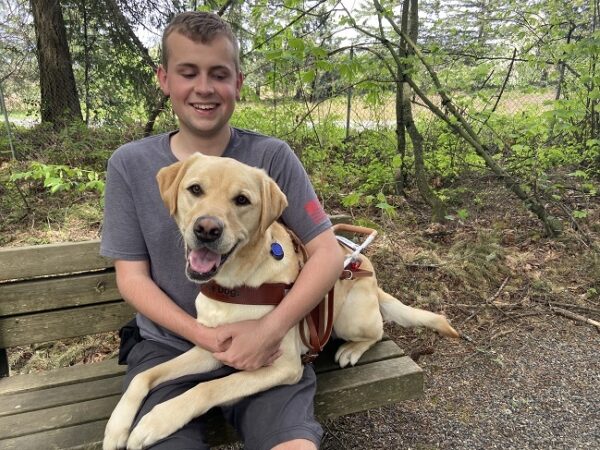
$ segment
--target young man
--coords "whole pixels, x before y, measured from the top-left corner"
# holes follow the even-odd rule
[[[280,140],[233,128],[228,125],[243,83],[237,43],[228,25],[214,14],[189,12],[175,17],[164,32],[162,62],[157,74],[161,89],[171,100],[173,109],[179,120],[179,130],[172,133],[154,136],[124,145],[109,160],[101,254],[114,259],[118,286],[123,298],[137,310],[137,323],[141,337],[127,356],[128,372],[126,384],[139,372],[179,355],[195,344],[209,350],[226,365],[214,373],[182,378],[159,386],[148,395],[136,421],[157,404],[182,393],[199,382],[238,370],[253,370],[271,363],[279,356],[279,346],[283,336],[319,303],[341,273],[343,258],[329,222],[299,161],[288,146]],[[196,153],[230,157],[247,164],[265,169],[288,197],[289,205],[281,218],[305,243],[309,258],[293,288],[278,307],[260,320],[242,322],[211,329],[201,326],[195,319],[194,301],[199,287],[186,279],[184,251],[177,226],[162,203],[155,178],[159,169]],[[302,380],[295,386],[281,386],[241,401],[230,407],[223,408],[225,415],[239,431],[247,449],[318,449],[323,430],[313,417],[313,398],[317,382],[312,366],[306,365]],[[151,448],[176,450],[207,448],[202,436],[205,426],[203,418],[199,418]]]

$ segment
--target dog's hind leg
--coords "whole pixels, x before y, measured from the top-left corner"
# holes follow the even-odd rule
[[[140,449],[148,447],[157,441],[171,434],[179,429],[194,418],[200,416],[214,406],[232,403],[246,397],[282,384],[292,384],[298,382],[302,375],[302,367],[298,354],[288,355],[283,354],[273,365],[253,371],[247,371],[237,372],[221,378],[201,383],[180,395],[157,405],[148,413],[144,416],[132,431],[127,444],[127,449]]]
[[[442,315],[405,305],[397,299],[389,294],[378,288],[379,300],[381,313],[385,321],[392,321],[406,328],[417,327],[421,326],[435,330],[446,337],[458,338],[459,334],[449,323],[447,319]]]
[[[207,351],[198,347],[194,347],[187,352],[173,359],[142,372],[134,377],[111,415],[106,427],[103,444],[103,450],[111,450],[119,448],[125,448],[128,439],[131,426],[144,399],[150,390],[159,384],[188,374],[201,373],[216,369],[222,365]]]
[[[355,365],[364,353],[383,337],[383,322],[379,308],[375,282],[371,279],[363,279],[357,281],[347,294],[342,307],[337,316],[334,325],[335,335],[347,341],[339,347],[334,360],[342,367],[349,365]]]

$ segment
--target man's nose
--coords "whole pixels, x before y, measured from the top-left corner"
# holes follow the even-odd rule
[[[205,95],[212,94],[214,90],[212,82],[209,76],[205,75],[198,76],[195,86],[195,91],[201,95]]]

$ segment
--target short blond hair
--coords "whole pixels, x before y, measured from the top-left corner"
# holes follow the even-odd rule
[[[232,43],[234,51],[234,62],[237,73],[240,69],[239,44],[229,24],[216,14],[205,12],[188,11],[176,15],[168,24],[163,33],[161,62],[164,68],[167,69],[168,59],[168,52],[167,39],[173,32],[177,32],[185,36],[195,42],[199,42],[204,44],[212,42],[217,36],[224,36]]]

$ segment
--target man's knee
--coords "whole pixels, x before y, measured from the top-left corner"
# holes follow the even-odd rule
[[[317,450],[315,443],[307,439],[295,439],[279,444],[271,449],[273,450]]]

